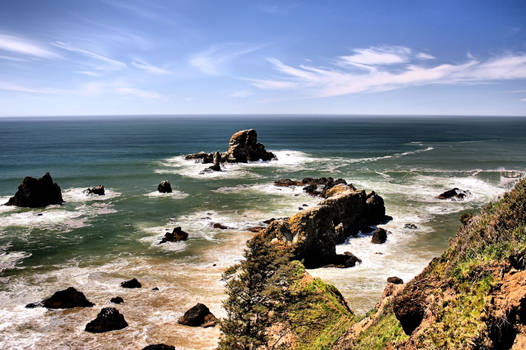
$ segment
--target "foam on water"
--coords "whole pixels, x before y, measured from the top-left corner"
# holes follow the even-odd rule
[[[11,244],[6,244],[0,248],[0,273],[5,270],[15,269],[18,263],[24,259],[31,256],[31,254],[27,252],[19,251],[7,251]]]
[[[70,188],[63,191],[62,195],[65,202],[79,202],[100,201],[104,201],[116,198],[122,195],[121,193],[114,190],[110,188],[105,188],[105,194],[101,196],[96,194],[89,194],[85,192],[87,188],[76,187],[78,188]]]
[[[183,199],[189,196],[188,195],[188,194],[181,191],[175,190],[174,190],[170,193],[162,193],[158,191],[154,191],[146,194],[144,194],[144,196],[152,198],[162,198]]]

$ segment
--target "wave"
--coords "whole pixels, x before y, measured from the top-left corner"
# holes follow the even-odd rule
[[[162,193],[158,191],[154,191],[146,194],[144,194],[144,196],[152,198],[166,198],[179,199],[183,199],[189,196],[188,194],[181,191],[175,190],[174,190],[170,193]]]
[[[116,198],[122,195],[121,193],[114,190],[110,188],[105,188],[105,195],[102,196],[94,194],[89,194],[85,192],[86,188],[75,187],[77,188],[70,188],[63,191],[62,195],[65,202],[73,202],[77,203],[79,202],[100,201],[104,201]]]

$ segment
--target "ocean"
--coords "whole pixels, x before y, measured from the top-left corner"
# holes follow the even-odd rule
[[[442,252],[459,224],[460,213],[474,211],[501,195],[526,173],[526,118],[494,117],[310,116],[189,116],[0,118],[0,203],[6,202],[25,176],[41,177],[48,170],[62,189],[65,203],[40,209],[26,209],[0,205],[0,349],[139,349],[148,344],[163,343],[174,345],[179,349],[214,349],[219,335],[218,328],[191,328],[177,324],[177,318],[197,302],[205,303],[217,317],[225,316],[220,304],[225,297],[221,272],[242,258],[246,240],[252,236],[246,229],[270,218],[294,215],[302,205],[314,206],[319,200],[302,192],[301,188],[274,187],[273,181],[280,178],[326,177],[343,178],[360,188],[375,191],[384,198],[387,212],[394,220],[382,226],[390,232],[386,244],[371,244],[369,235],[360,235],[337,247],[338,252],[350,251],[363,260],[361,264],[349,269],[323,268],[308,271],[334,285],[343,293],[354,313],[363,314],[376,304],[390,276],[398,276],[407,281],[421,271],[431,259]],[[183,155],[200,151],[226,151],[230,136],[237,130],[255,128],[261,142],[278,156],[277,161],[230,165],[223,172],[200,174],[205,165],[185,160]],[[25,304],[38,301],[70,285],[80,290],[97,306],[70,310],[26,309]],[[125,302],[116,306],[130,324],[123,330],[99,334],[85,333],[84,327],[114,296],[122,296]],[[190,235],[186,242],[158,244],[164,233],[179,225]],[[469,190],[470,194],[464,201],[438,200],[437,195],[453,187]],[[105,197],[87,196],[82,190],[100,183],[106,187]],[[135,277],[144,285],[142,289],[121,289],[120,282]],[[160,195],[156,190],[160,180],[171,181],[174,193]],[[229,227],[225,230],[212,228],[215,222]],[[416,229],[405,228],[408,223],[416,225]]]

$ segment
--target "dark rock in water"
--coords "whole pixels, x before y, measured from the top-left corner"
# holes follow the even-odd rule
[[[94,304],[89,301],[82,292],[78,291],[72,287],[67,288],[67,289],[55,292],[51,297],[47,298],[42,301],[41,305],[47,308],[54,309],[70,308],[79,307],[92,307]]]
[[[379,244],[385,243],[385,242],[387,239],[387,234],[386,230],[382,228],[378,228],[373,234],[371,241],[372,243]]]
[[[388,277],[387,280],[388,283],[397,284],[402,284],[404,283],[402,279],[396,276],[391,276],[393,277]]]
[[[43,207],[53,204],[61,204],[65,201],[63,201],[60,187],[54,182],[48,171],[43,177],[37,179],[30,177],[25,177],[20,185],[19,184],[18,190],[13,197],[12,196],[5,205],[10,205],[22,207],[32,207],[30,208]]]
[[[302,182],[289,179],[279,179],[274,182],[275,187],[276,186],[281,187],[300,186],[302,185]]]
[[[335,180],[331,177],[314,178],[306,177],[300,181],[289,179],[280,179],[275,181],[273,185],[281,187],[304,186],[303,190],[307,193],[313,196],[317,196],[327,198],[340,193],[344,192],[349,189],[356,190],[356,188],[351,184],[347,184],[346,180],[340,178]]]
[[[176,347],[163,344],[157,344],[153,345],[149,345],[143,348],[142,350],[175,350],[175,348]]]
[[[362,227],[360,231],[365,234],[367,234],[373,232],[375,229],[373,227],[367,226],[363,226],[365,227]]]
[[[408,223],[404,225],[405,230],[406,229],[410,229],[413,230],[418,228],[417,225],[416,225],[412,223]]]
[[[172,193],[172,188],[170,182],[167,180],[163,180],[165,181],[161,181],[157,188],[158,192],[163,193]]]
[[[470,192],[466,190],[462,190],[458,188],[453,188],[453,189],[446,191],[442,193],[437,197],[440,199],[453,199],[462,200],[467,196],[471,193]]]
[[[178,321],[179,324],[196,327],[199,326],[204,327],[208,327],[215,326],[217,319],[204,304],[198,303],[187,311],[185,313]]]
[[[214,223],[213,226],[213,228],[218,229],[223,229],[221,230],[228,229],[228,227],[220,223]]]
[[[124,302],[123,298],[118,296],[118,297],[111,298],[110,301],[112,303],[116,304],[120,304]]]
[[[25,306],[25,308],[29,308],[30,309],[39,307],[43,307],[42,303],[40,302],[38,303],[30,303]]]
[[[184,231],[182,231],[181,227],[177,227],[171,232],[167,232],[159,244],[162,244],[166,242],[173,242],[184,241],[188,239],[188,233]]]
[[[390,221],[386,217],[385,212],[385,208],[383,198],[378,195],[373,191],[367,194],[366,204],[367,206],[367,220],[371,222],[383,222]]]
[[[255,233],[259,232],[265,229],[265,227],[261,226],[254,226],[256,227],[251,227],[247,228],[247,231]]]
[[[159,288],[158,287],[154,287],[153,289],[152,287],[152,291],[159,291]]]
[[[122,329],[128,326],[128,324],[125,320],[123,315],[116,309],[112,307],[106,307],[101,310],[95,319],[91,321],[86,325],[85,330],[92,333],[101,333],[116,330]]]
[[[213,154],[210,153],[200,152],[199,153],[187,155],[185,158],[187,160],[193,160],[200,161],[204,164],[211,163],[213,162]]]
[[[120,283],[121,287],[126,288],[141,288],[142,286],[140,282],[135,278],[132,279],[127,281],[124,281]]]
[[[335,255],[331,264],[326,265],[326,268],[330,266],[344,268],[353,267],[357,264],[355,263],[360,263],[363,261],[350,252],[346,251],[343,255],[339,254]]]
[[[103,185],[98,185],[96,186],[91,188],[87,188],[84,192],[88,194],[94,194],[102,196],[105,195],[105,189]]]

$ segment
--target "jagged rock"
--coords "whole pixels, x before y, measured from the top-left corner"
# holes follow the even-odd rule
[[[159,193],[172,193],[172,188],[170,182],[167,180],[163,180],[165,181],[161,181],[157,188]]]
[[[55,292],[51,297],[45,299],[39,303],[33,303],[26,305],[26,308],[42,307],[41,306],[51,309],[58,309],[80,307],[91,307],[95,305],[88,300],[82,292],[78,291],[72,287],[67,288],[67,289]]]
[[[220,223],[214,223],[213,226],[213,228],[218,229],[223,229],[221,230],[228,229],[228,227]]]
[[[371,241],[372,243],[379,244],[385,243],[385,242],[387,239],[387,234],[386,230],[382,228],[378,228],[373,234]]]
[[[302,182],[289,179],[279,179],[274,182],[275,187],[276,186],[281,187],[302,186]]]
[[[348,189],[355,190],[357,189],[351,184],[347,184],[345,180],[340,178],[335,180],[331,177],[314,178],[306,177],[300,181],[289,179],[279,179],[274,182],[275,186],[283,187],[302,186],[304,191],[312,196],[316,196],[326,198],[330,197],[339,193],[346,192]]]
[[[345,254],[337,254],[333,259],[331,264],[326,265],[326,267],[331,267],[329,266],[343,268],[353,267],[357,264],[355,263],[360,263],[363,261],[350,252],[347,251],[343,253]]]
[[[187,160],[193,160],[200,161],[204,164],[211,163],[213,162],[213,154],[210,153],[200,152],[199,153],[187,155],[185,158]]]
[[[38,179],[30,177],[25,177],[20,185],[19,184],[18,190],[13,197],[11,197],[5,205],[13,206],[37,208],[38,207],[44,207],[53,204],[61,204],[64,202],[62,198],[61,189],[53,180],[48,171],[44,176]]]
[[[112,307],[106,307],[101,310],[95,319],[89,322],[85,327],[85,331],[93,333],[101,333],[116,330],[122,329],[128,326],[128,324],[125,320],[123,315],[116,309]]]
[[[124,302],[123,298],[118,296],[118,297],[111,298],[110,301],[112,303],[116,304],[120,304]]]
[[[470,192],[466,190],[462,190],[458,188],[453,188],[453,189],[446,191],[442,193],[437,197],[440,199],[453,199],[462,200],[467,196],[471,193]]]
[[[132,279],[127,281],[124,281],[120,283],[121,287],[126,288],[141,288],[142,286],[140,282],[135,278]]]
[[[408,223],[404,225],[405,230],[406,229],[410,229],[413,230],[418,228],[417,225],[416,225],[412,223]]]
[[[265,229],[265,227],[263,226],[254,226],[256,227],[251,227],[247,228],[247,231],[255,233],[259,232]]]
[[[295,258],[304,261],[306,268],[313,268],[333,264],[336,258],[336,244],[342,244],[350,235],[356,235],[360,230],[369,226],[379,224],[378,220],[380,216],[384,219],[386,215],[378,215],[386,212],[374,207],[383,202],[378,195],[369,196],[363,191],[354,191],[349,187],[346,191],[337,193],[321,202],[316,206],[303,210],[291,218],[271,221],[266,229],[262,233],[267,239],[292,250]],[[367,203],[368,198],[375,198],[373,203]]]
[[[165,235],[159,244],[162,244],[166,242],[173,242],[184,241],[188,239],[188,233],[184,231],[182,231],[181,227],[177,227],[171,232],[166,232]]]
[[[388,277],[387,280],[388,283],[397,284],[402,284],[404,283],[402,279],[396,276],[391,276],[393,277]]]
[[[368,192],[366,201],[368,221],[373,222],[384,223],[390,220],[390,218],[386,217],[385,212],[385,207],[384,203],[383,198],[379,196],[373,191],[369,193]]]
[[[103,185],[98,185],[91,188],[87,188],[84,192],[88,194],[95,194],[101,196],[105,195],[105,189]]]
[[[228,162],[238,162],[245,163],[248,161],[256,161],[260,160],[269,161],[278,158],[271,152],[266,151],[264,145],[257,142],[257,132],[253,129],[239,131],[232,135],[229,142],[229,146],[227,151],[225,157]]]
[[[211,327],[216,325],[217,319],[204,304],[198,303],[187,311],[185,313],[178,321],[179,324],[196,327],[198,326],[205,327]]]
[[[162,344],[157,344],[153,345],[149,345],[143,348],[142,350],[175,350],[175,347],[173,346]]]

